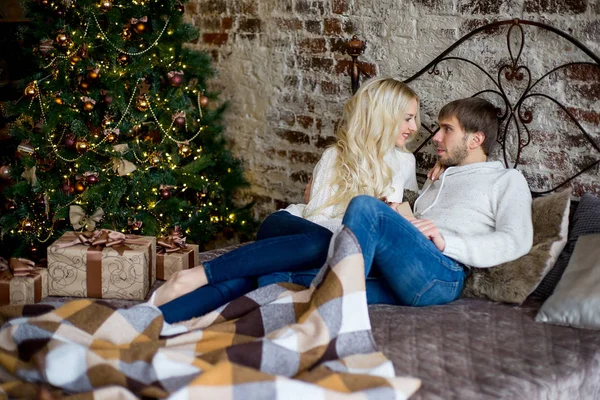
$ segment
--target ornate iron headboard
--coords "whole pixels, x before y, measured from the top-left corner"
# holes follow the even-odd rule
[[[491,23],[480,27],[466,34],[419,71],[403,81],[414,87],[422,98],[422,106],[426,105],[428,93],[420,92],[414,85],[416,81],[429,78],[435,80],[441,73],[441,63],[450,64],[444,72],[448,77],[460,75],[460,71],[452,70],[452,65],[458,64],[462,68],[473,68],[481,74],[480,84],[485,82],[484,87],[475,89],[468,94],[447,99],[449,101],[459,97],[482,96],[491,99],[499,108],[500,126],[497,139],[501,147],[501,156],[506,166],[523,167],[532,162],[522,158],[523,149],[530,145],[535,135],[547,135],[547,130],[560,130],[545,120],[550,116],[558,116],[559,125],[570,121],[581,134],[580,139],[572,139],[571,142],[597,152],[597,157],[584,157],[580,160],[565,160],[573,163],[568,176],[554,178],[550,189],[538,190],[532,188],[532,194],[541,195],[555,190],[569,183],[581,175],[600,165],[600,118],[588,118],[588,121],[580,122],[576,113],[582,114],[582,109],[566,106],[565,89],[571,87],[559,83],[561,74],[565,74],[567,80],[574,76],[597,77],[596,83],[600,83],[600,57],[570,35],[543,23],[515,19]],[[525,49],[526,26],[538,27],[541,31],[533,32],[532,36],[552,33],[564,39],[569,47],[566,51],[573,60],[579,57],[583,59],[559,63],[540,73],[539,78],[532,82],[532,71],[526,62],[541,64],[538,59],[528,59]],[[493,47],[487,60],[492,59],[492,68],[485,68],[482,63],[456,53],[468,49],[463,45],[477,36],[486,39],[476,49],[486,48],[488,38],[502,33],[506,26],[506,43],[508,58],[503,58],[500,50]],[[369,77],[362,69],[358,59],[367,45],[355,36],[347,44],[347,51],[353,59],[350,73],[353,93],[358,89],[361,76]],[[438,128],[436,123],[428,126],[423,117],[422,129],[427,133],[420,136],[413,152],[420,161],[429,161],[422,151]],[[537,180],[538,184],[547,182],[543,175],[538,177],[535,167],[530,165],[524,172],[530,182]],[[536,117],[546,130],[537,131],[532,123]],[[534,109],[538,105],[532,101],[538,102],[547,101],[546,108]],[[593,93],[594,98],[587,103],[600,102],[600,95]],[[536,49],[531,51],[543,56],[544,50]],[[555,47],[560,45],[557,38],[551,41]],[[584,125],[592,125],[593,136]],[[537,158],[542,157],[545,150],[538,150]],[[546,175],[556,175],[550,167]],[[432,111],[429,118],[435,120],[436,115]],[[579,86],[584,87],[588,83],[580,81]],[[548,104],[552,106],[558,114],[548,108]],[[562,98],[558,100],[554,94],[559,94]],[[487,71],[497,69],[496,74]],[[439,79],[437,85],[444,85]],[[565,147],[558,143],[558,149]],[[515,88],[508,85],[518,86],[515,94]],[[480,53],[475,58],[482,58]],[[573,46],[577,53],[572,52]]]

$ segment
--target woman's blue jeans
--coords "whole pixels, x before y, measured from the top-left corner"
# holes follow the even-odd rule
[[[444,304],[455,300],[460,296],[465,278],[465,270],[463,265],[447,257],[411,223],[399,215],[386,204],[370,196],[358,196],[351,201],[343,219],[343,225],[352,231],[360,244],[363,255],[365,267],[367,302],[371,304],[388,304],[422,306]],[[258,278],[259,286],[285,281],[308,286],[319,270],[276,273]]]
[[[294,216],[286,211],[279,211],[268,216],[261,225],[255,242],[248,244],[207,262],[203,263],[209,284],[176,299],[160,307],[166,321],[170,323],[188,319],[205,314],[236,298],[241,296],[256,288],[256,277],[282,271],[299,271],[305,269],[318,269],[325,263],[332,232],[325,228],[310,221]]]

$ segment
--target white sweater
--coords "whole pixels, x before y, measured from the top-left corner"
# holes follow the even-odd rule
[[[314,168],[310,199],[309,204],[291,204],[285,210],[294,215],[305,218],[334,232],[340,227],[344,210],[340,210],[340,206],[330,206],[313,215],[311,213],[326,203],[336,190],[331,183],[334,171],[334,164],[338,151],[334,148],[329,148],[323,154],[320,160]],[[389,202],[402,202],[404,188],[417,192],[418,188],[416,178],[416,162],[413,154],[395,149],[384,157],[384,161],[388,164],[392,171],[392,183],[386,195]]]
[[[532,200],[526,180],[518,170],[505,168],[500,161],[478,163],[448,168],[437,182],[426,182],[422,193],[415,203],[415,216],[433,221],[445,240],[445,255],[468,266],[483,268],[490,267],[516,259],[528,253],[531,248],[533,239],[532,214]]]

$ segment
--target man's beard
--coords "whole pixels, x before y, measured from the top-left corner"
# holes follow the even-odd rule
[[[468,157],[467,140],[467,136],[465,136],[463,141],[461,145],[452,150],[452,154],[446,149],[447,159],[438,159],[441,165],[446,168],[455,166],[460,164]]]

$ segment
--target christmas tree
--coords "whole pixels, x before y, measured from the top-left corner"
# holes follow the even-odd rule
[[[235,191],[246,184],[239,161],[232,156],[222,135],[221,116],[226,106],[218,103],[217,93],[206,91],[207,79],[214,75],[209,55],[183,46],[198,37],[197,29],[183,22],[184,4],[178,0],[99,0],[63,1],[38,0],[28,3],[28,16],[32,21],[22,40],[33,45],[23,48],[39,66],[35,75],[23,83],[23,97],[7,106],[5,112],[14,119],[8,128],[16,147],[14,161],[0,166],[0,178],[7,184],[2,194],[3,207],[1,220],[3,248],[10,246],[10,255],[37,257],[64,231],[106,228],[128,233],[159,236],[179,225],[189,241],[201,244],[210,241],[219,232],[250,233],[254,227],[248,206],[236,206],[233,201]]]

